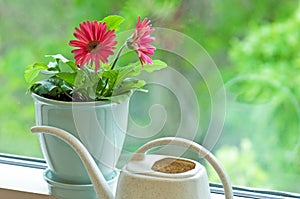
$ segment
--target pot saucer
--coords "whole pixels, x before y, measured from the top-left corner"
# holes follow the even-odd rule
[[[72,184],[59,181],[53,179],[53,175],[50,169],[48,167],[44,173],[44,179],[48,184],[48,186],[50,194],[56,197],[63,199],[83,199],[81,198],[88,199],[97,199],[97,196],[93,186],[94,185],[90,183],[88,184]],[[113,192],[114,193],[115,193],[117,184],[118,177],[118,173],[119,172],[115,171],[115,177],[108,181],[107,182]]]

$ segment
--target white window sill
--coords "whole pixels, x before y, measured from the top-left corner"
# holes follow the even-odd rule
[[[43,176],[44,169],[41,169],[46,166],[44,164],[38,165],[33,165],[37,162],[30,163],[34,166],[23,166],[11,164],[8,162],[4,163],[0,161],[0,199],[55,199],[55,197],[50,195],[49,192],[47,183],[44,181]],[[262,191],[240,188],[238,187],[233,190],[235,194],[234,199],[257,198],[270,198],[274,199],[281,198],[300,198],[298,194],[281,193],[277,194],[277,192],[272,193],[267,191]],[[211,187],[212,191],[212,199],[223,199],[224,197],[222,190],[222,188],[217,188],[219,187],[215,185]]]
[[[43,174],[44,170],[42,169],[32,168],[20,166],[5,164],[0,164],[0,198],[11,199],[55,199],[55,197],[51,196],[49,193],[47,185],[43,178]],[[220,194],[213,194],[212,199],[220,199],[225,197]],[[234,197],[238,199],[240,197]]]
[[[40,169],[12,165],[6,164],[0,164],[0,198],[11,199],[54,199],[54,197],[49,195],[47,184],[43,178],[43,174],[44,170]]]

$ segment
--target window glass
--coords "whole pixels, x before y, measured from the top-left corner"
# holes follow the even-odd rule
[[[213,151],[224,166],[234,184],[239,185],[295,192],[299,192],[297,185],[300,183],[300,135],[299,76],[299,55],[300,43],[299,26],[300,20],[297,0],[284,1],[284,4],[274,0],[258,1],[238,1],[234,0],[222,1],[196,0],[186,1],[172,0],[168,1],[162,0],[150,1],[142,0],[110,1],[59,0],[44,1],[35,0],[0,0],[0,97],[0,153],[5,153],[42,158],[37,136],[30,134],[30,127],[35,124],[34,107],[30,94],[26,93],[28,87],[23,77],[26,66],[37,61],[48,61],[43,55],[60,53],[72,60],[71,48],[68,44],[75,28],[81,22],[87,20],[99,20],[110,14],[119,14],[127,19],[123,26],[124,30],[134,27],[138,15],[147,16],[152,20],[157,32],[157,45],[156,57],[163,60],[169,64],[169,69],[148,77],[149,83],[146,87],[149,93],[134,93],[130,103],[130,118],[127,137],[124,147],[124,155],[132,153],[142,144],[149,140],[163,136],[172,136],[191,137]],[[209,165],[208,170],[211,181],[219,181]],[[122,58],[131,58],[130,52]]]

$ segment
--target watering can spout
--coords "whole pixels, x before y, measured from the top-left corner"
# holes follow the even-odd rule
[[[53,135],[61,139],[71,146],[76,152],[79,156],[83,163],[86,168],[92,183],[93,183],[95,191],[96,191],[98,198],[109,199],[115,199],[114,195],[111,191],[103,175],[97,166],[92,157],[82,143],[75,137],[71,134],[65,131],[58,128],[47,126],[35,126],[31,128],[31,132],[34,133],[45,133]]]

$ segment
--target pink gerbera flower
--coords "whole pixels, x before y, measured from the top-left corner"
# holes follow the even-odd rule
[[[94,21],[94,22],[88,21],[80,23],[80,28],[75,28],[74,36],[78,39],[69,41],[69,45],[78,48],[71,51],[74,55],[75,61],[76,59],[76,64],[82,67],[85,65],[95,65],[95,72],[97,72],[100,67],[100,62],[108,63],[108,57],[114,54],[113,51],[117,43],[118,42],[114,40],[116,36],[114,30],[108,30],[106,23]]]
[[[137,53],[139,58],[142,65],[142,67],[144,63],[148,64],[152,64],[152,59],[147,55],[154,55],[154,50],[157,49],[149,44],[155,40],[155,38],[150,36],[150,34],[155,30],[151,28],[152,26],[149,19],[145,18],[142,22],[139,16],[135,31],[131,37],[127,40],[127,44],[128,48],[135,50]]]

